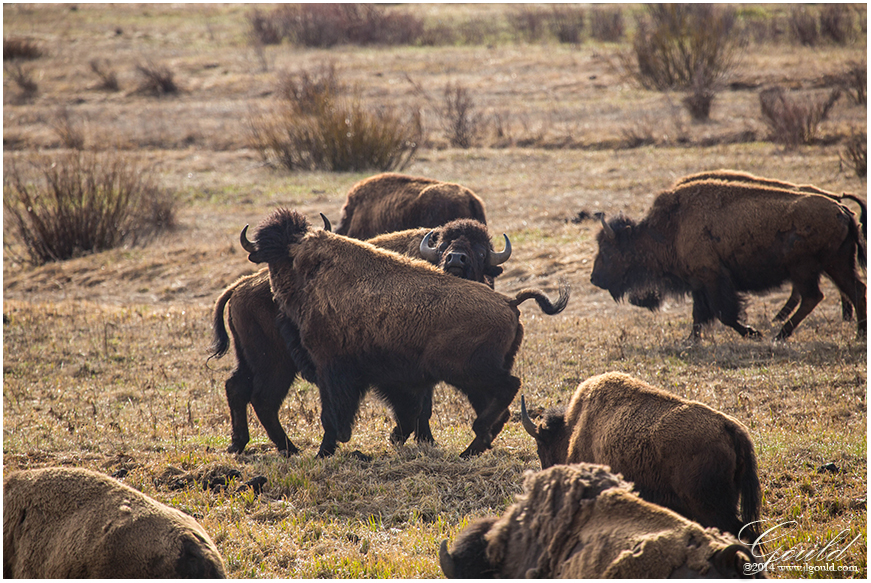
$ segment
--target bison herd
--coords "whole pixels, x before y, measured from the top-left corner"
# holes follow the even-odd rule
[[[299,453],[279,421],[279,409],[297,376],[318,386],[323,436],[317,455],[325,458],[350,439],[357,410],[370,389],[391,408],[396,424],[388,439],[394,443],[435,441],[430,426],[434,385],[443,381],[465,395],[475,413],[472,441],[459,456],[472,457],[490,448],[510,416],[509,409],[522,384],[511,370],[524,336],[518,306],[531,298],[546,315],[560,314],[567,306],[571,290],[562,284],[555,302],[539,289],[525,289],[509,297],[495,291],[495,281],[513,250],[506,234],[502,251],[493,249],[481,199],[462,185],[391,173],[365,179],[351,188],[335,232],[325,216],[323,228],[316,228],[298,211],[278,208],[261,222],[250,239],[245,226],[239,240],[250,261],[266,267],[231,284],[219,297],[214,308],[212,358],[226,355],[232,335],[237,365],[224,385],[233,425],[229,453],[242,453],[249,440],[246,405],[250,405],[281,455]],[[479,519],[439,549],[440,566],[447,577],[729,577],[750,575],[762,499],[755,450],[744,424],[699,402],[689,401],[613,371],[582,382],[567,407],[551,409],[534,422],[521,396],[521,424],[535,441],[543,471],[524,475],[524,492],[502,516]],[[761,333],[740,322],[745,294],[792,284],[792,295],[775,319],[785,321],[775,340],[784,341],[821,300],[820,276],[828,276],[840,292],[845,320],[855,314],[859,336],[866,332],[866,287],[859,275],[865,264],[866,205],[856,197],[720,169],[684,177],[656,197],[648,214],[640,222],[621,216],[602,220],[591,283],[637,306],[656,309],[666,296],[692,296],[691,342],[699,342],[702,327],[715,318],[745,337],[759,338]],[[4,577],[224,576],[224,566],[210,538],[193,519],[154,501],[108,477],[82,470],[51,469],[13,473],[4,480]],[[860,204],[859,219],[843,202],[848,198]]]

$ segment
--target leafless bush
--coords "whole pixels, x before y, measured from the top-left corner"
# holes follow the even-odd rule
[[[94,59],[89,62],[91,70],[99,77],[101,81],[98,88],[108,91],[118,91],[120,88],[116,73],[111,67],[107,60]]]
[[[337,75],[335,64],[331,62],[327,65],[321,65],[319,69],[311,71],[304,70],[294,74],[284,72],[279,74],[277,94],[279,98],[291,104],[296,109],[302,113],[308,115],[315,113],[322,104],[324,98],[335,98],[344,91],[345,87]]]
[[[287,37],[293,43],[309,47],[329,47],[340,44],[367,45],[377,44],[386,45],[408,45],[418,43],[423,36],[424,30],[423,21],[412,14],[384,10],[381,6],[370,4],[340,4],[312,3],[310,4],[286,5],[279,8],[281,21],[285,23]]]
[[[557,39],[561,43],[579,44],[582,40],[585,18],[585,11],[582,7],[578,7],[569,5],[554,5],[549,15],[549,28],[551,32]]]
[[[60,139],[62,144],[67,148],[76,150],[80,150],[84,149],[84,134],[80,125],[73,121],[69,111],[66,107],[61,107],[56,113],[55,117],[48,123]]]
[[[820,32],[822,36],[828,38],[835,43],[839,45],[845,45],[852,41],[855,37],[855,31],[854,14],[848,5],[842,4],[825,4],[821,7],[820,14]]]
[[[4,73],[9,76],[18,87],[20,91],[18,95],[18,100],[23,102],[28,100],[35,96],[38,91],[38,85],[33,79],[30,72],[17,63],[9,65],[4,65]]]
[[[42,50],[35,42],[28,39],[16,37],[4,37],[3,42],[3,61],[20,59],[23,60],[30,60],[40,58],[43,54]]]
[[[166,65],[157,65],[148,61],[146,64],[138,64],[135,69],[143,76],[143,80],[135,92],[155,96],[171,95],[177,93],[179,89],[174,80],[174,74]]]
[[[4,172],[4,209],[33,264],[37,265],[113,248],[123,244],[144,244],[160,232],[173,226],[175,218],[175,202],[171,196],[154,185],[150,173],[143,171],[126,157],[117,153],[71,152],[54,158],[40,157],[33,163],[31,172],[25,172],[12,158],[9,170]]]
[[[816,16],[808,6],[799,5],[793,8],[790,13],[789,20],[790,29],[797,42],[805,46],[816,46],[819,42],[820,35]]]
[[[841,76],[841,85],[852,101],[860,105],[865,105],[867,102],[867,61],[860,62],[852,62],[848,64],[848,68]]]
[[[622,39],[625,33],[625,27],[622,10],[619,8],[607,8],[597,7],[592,10],[591,15],[591,36],[598,41],[607,42],[616,42]]]
[[[279,8],[271,14],[265,14],[256,8],[248,15],[248,19],[250,26],[249,35],[253,43],[259,45],[273,45],[280,44],[285,34],[285,24],[282,15],[282,8]]]
[[[424,98],[435,112],[450,144],[455,147],[469,148],[476,144],[479,136],[486,124],[482,115],[477,111],[474,100],[468,90],[460,84],[447,83],[444,89],[441,102],[433,98],[418,84],[406,74],[406,78],[419,96]]]
[[[762,117],[764,122],[771,132],[771,138],[774,142],[783,144],[789,147],[812,143],[816,137],[819,124],[826,119],[830,111],[841,95],[841,90],[837,88],[832,90],[828,96],[816,99],[809,97],[798,101],[792,97],[781,87],[773,87],[763,91],[759,94]]]
[[[541,39],[546,29],[546,14],[535,5],[517,5],[520,6],[507,14],[507,19],[512,30],[523,40],[527,42],[534,42]]]
[[[858,178],[865,178],[867,174],[867,136],[866,132],[862,131],[851,130],[851,135],[847,142],[847,146],[845,151],[839,154],[841,166],[847,165],[852,167]]]
[[[683,98],[682,102],[694,120],[700,121],[709,119],[710,110],[715,96],[715,92],[704,84],[703,79],[703,75],[697,75],[694,79],[693,85],[688,95]]]

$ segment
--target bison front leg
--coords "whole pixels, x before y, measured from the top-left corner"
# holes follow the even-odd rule
[[[730,280],[725,276],[718,279],[716,287],[706,287],[697,291],[693,291],[693,330],[691,338],[695,341],[699,339],[702,326],[716,316],[724,324],[734,329],[743,337],[748,337],[752,339],[758,339],[762,337],[761,333],[751,327],[742,324],[738,321],[742,310],[741,300]]]
[[[469,398],[470,402],[478,415],[472,426],[476,436],[470,445],[460,454],[460,458],[467,458],[478,455],[491,447],[492,442],[502,429],[510,416],[508,408],[520,387],[520,380],[512,375],[505,373],[505,378],[495,384],[479,391],[465,391]]]
[[[337,448],[339,442],[345,443],[351,439],[353,422],[366,389],[366,385],[358,379],[354,369],[340,364],[334,364],[324,372],[318,374],[318,384],[322,408],[321,419],[324,430],[324,435],[317,456],[321,458],[332,456]]]
[[[250,439],[247,418],[247,407],[250,400],[252,389],[252,376],[249,371],[237,368],[225,383],[225,390],[230,411],[232,428],[231,443],[227,450],[228,453],[242,453]]]
[[[391,443],[398,445],[404,444],[413,432],[418,443],[434,443],[429,423],[432,412],[432,396],[434,387],[430,385],[420,387],[401,389],[397,387],[388,391],[381,391],[390,404],[395,416],[396,424],[390,436]]]

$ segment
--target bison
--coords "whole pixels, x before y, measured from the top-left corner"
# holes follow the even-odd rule
[[[502,516],[478,519],[459,534],[450,551],[446,539],[441,544],[439,554],[441,568],[448,578],[569,578],[580,579],[603,578],[639,579],[658,578],[732,578],[752,573],[751,550],[729,535],[712,528],[705,528],[671,511],[641,499],[631,491],[631,486],[604,466],[589,464],[559,465],[539,472],[527,471],[524,475],[524,491]]]
[[[96,578],[113,579],[146,578],[225,578],[225,567],[216,547],[204,529],[190,516],[156,501],[110,477],[87,469],[58,467],[12,472],[3,477],[3,578]]]
[[[314,377],[320,393],[324,434],[317,456],[332,456],[339,442],[347,442],[360,401],[371,386],[385,400],[395,413],[398,431],[409,436],[421,412],[425,396],[439,380],[454,386],[467,396],[477,416],[472,426],[476,437],[461,455],[465,458],[488,450],[509,416],[508,407],[519,388],[521,381],[510,373],[523,336],[517,305],[533,298],[547,315],[562,312],[569,299],[568,286],[561,287],[559,300],[554,304],[539,290],[523,290],[511,299],[480,284],[451,276],[428,263],[377,248],[372,245],[323,230],[314,230],[299,212],[278,208],[258,227],[254,242],[247,241],[247,226],[240,237],[252,263],[267,263],[274,297],[287,326],[292,326],[301,346],[291,354],[305,378]]]
[[[712,179],[726,181],[752,183],[801,192],[820,194],[839,202],[846,199],[852,200],[858,204],[860,209],[859,220],[863,238],[867,241],[867,207],[865,202],[857,196],[847,193],[840,195],[826,191],[812,185],[799,185],[777,180],[759,177],[748,173],[733,170],[722,169],[689,175],[678,180],[673,186],[677,186],[703,180]],[[793,287],[791,294],[784,306],[774,317],[773,322],[785,321],[799,303],[801,296],[797,289]],[[842,316],[844,321],[851,321],[853,310],[849,299],[841,293],[842,305]]]
[[[690,343],[699,340],[702,327],[715,317],[744,336],[762,337],[756,330],[739,322],[744,302],[742,293],[767,291],[789,280],[802,301],[775,338],[784,341],[823,298],[818,279],[824,272],[856,309],[859,335],[864,336],[867,321],[865,284],[859,279],[857,261],[865,264],[865,243],[852,211],[827,196],[744,182],[705,179],[686,183],[658,194],[647,216],[640,223],[621,216],[607,221],[599,214],[603,227],[597,236],[598,250],[591,277],[592,284],[609,291],[616,301],[628,293],[631,303],[655,310],[665,294],[693,296],[693,322]]]
[[[232,435],[228,453],[242,453],[249,440],[247,405],[251,403],[268,436],[282,454],[289,455],[299,451],[287,436],[279,420],[278,412],[298,371],[276,321],[280,313],[270,288],[268,267],[259,272],[242,277],[226,289],[216,302],[213,321],[213,341],[210,358],[223,356],[229,350],[229,338],[224,323],[224,310],[228,315],[229,326],[234,342],[237,364],[225,387],[231,417]],[[500,265],[510,258],[511,246],[508,237],[504,235],[505,249],[500,252],[493,251],[486,226],[476,221],[461,218],[434,229],[420,228],[373,237],[369,242],[378,247],[429,261],[444,271],[465,279],[481,282],[493,287],[493,278],[502,273]],[[432,396],[425,398],[420,417],[414,427],[417,441],[429,442],[433,440],[429,425]],[[391,435],[393,443],[402,443],[409,437],[397,427]],[[291,337],[290,343],[295,346],[297,341]]]
[[[634,482],[640,496],[653,503],[663,505],[705,526],[710,526],[738,535],[745,524],[749,535],[755,534],[753,525],[759,520],[761,494],[754,448],[746,428],[738,421],[701,403],[684,399],[621,373],[611,372],[591,378],[579,385],[567,408],[548,410],[542,422],[536,425],[527,414],[525,400],[521,396],[521,420],[524,428],[535,439],[542,469],[558,464],[585,462],[605,464]],[[737,511],[740,496],[741,519]]]
[[[351,188],[341,212],[340,224],[334,231],[338,234],[359,239],[367,239],[381,234],[421,227],[436,227],[458,218],[468,218],[486,224],[484,205],[480,198],[467,188],[461,185],[428,178],[392,173],[382,173],[360,181]]]

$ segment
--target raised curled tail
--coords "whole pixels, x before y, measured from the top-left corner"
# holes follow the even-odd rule
[[[758,523],[760,519],[761,503],[761,487],[758,476],[758,467],[754,447],[746,431],[740,431],[736,430],[733,437],[738,464],[737,463],[736,481],[740,491],[740,499],[741,521],[746,525],[751,524],[745,530],[746,536],[742,536],[743,541],[751,543],[761,534]]]
[[[569,300],[571,287],[565,282],[561,282],[559,288],[559,299],[553,304],[549,299],[541,290],[535,289],[528,289],[522,290],[516,294],[515,298],[508,303],[513,307],[515,307],[529,299],[534,299],[545,314],[550,315],[556,315],[563,311],[567,305]]]
[[[845,192],[842,196],[843,198],[852,200],[858,204],[860,208],[859,222],[863,236],[867,241],[867,207],[865,202],[860,198],[854,195]]]
[[[213,337],[208,360],[212,358],[220,358],[226,354],[229,348],[229,336],[225,327],[224,318],[224,313],[225,307],[235,290],[236,286],[234,285],[224,291],[217,301],[215,305],[213,316]]]

